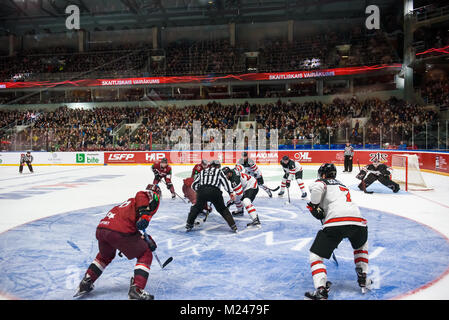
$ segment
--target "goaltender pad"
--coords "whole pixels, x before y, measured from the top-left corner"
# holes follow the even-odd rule
[[[405,189],[405,191],[411,190],[418,191],[432,190],[432,188],[427,185],[421,172],[419,166],[419,160],[417,155],[405,154],[400,155],[395,153],[392,157],[392,165],[393,171],[392,176],[392,180],[401,185],[401,187]]]

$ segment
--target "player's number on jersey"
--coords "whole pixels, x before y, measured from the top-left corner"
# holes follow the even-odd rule
[[[351,199],[349,189],[345,187],[339,186],[340,190],[344,192],[348,192],[346,194],[346,200],[347,202],[351,202]]]
[[[249,180],[251,177],[244,173],[240,174],[247,180]]]

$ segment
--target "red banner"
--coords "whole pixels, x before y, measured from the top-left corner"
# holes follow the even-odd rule
[[[234,164],[241,156],[242,151],[164,151],[130,152],[104,152],[104,164],[151,164],[165,157],[172,164],[197,164],[203,159],[210,160],[217,159],[226,164]],[[285,155],[294,160],[302,164],[316,164],[327,163],[343,164],[344,160],[344,155],[343,150],[303,150],[299,151],[293,150],[269,151],[252,151],[248,150],[248,156],[259,164],[278,164],[281,158]],[[420,168],[445,173],[449,173],[449,153],[425,152],[410,152],[383,150],[356,150],[353,163],[356,167],[358,161],[362,166],[371,163],[375,160],[391,165],[391,159],[393,154],[415,154],[418,156]]]
[[[57,82],[43,81],[11,82],[0,82],[0,89],[44,87],[49,88],[59,86],[82,87],[109,86],[122,86],[143,85],[166,84],[193,83],[210,83],[224,81],[262,81],[283,80],[304,79],[326,77],[331,77],[345,75],[365,74],[381,70],[400,71],[403,65],[400,64],[392,64],[388,65],[381,65],[341,68],[307,71],[277,72],[279,73],[262,73],[232,74],[220,76],[205,75],[199,76],[181,76],[159,77],[126,78],[108,79],[93,79],[71,80]]]

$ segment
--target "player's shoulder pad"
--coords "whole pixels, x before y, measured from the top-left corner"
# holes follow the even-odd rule
[[[325,191],[323,190],[327,189],[327,184],[324,179],[317,179],[317,180],[309,185],[309,188],[311,192],[314,190],[320,190]]]
[[[288,166],[289,168],[293,168],[296,167],[296,164],[294,160],[290,159],[289,163],[288,161]]]
[[[317,181],[324,183],[326,185],[340,185],[344,186],[339,180],[333,179],[317,179],[316,182],[319,182]]]

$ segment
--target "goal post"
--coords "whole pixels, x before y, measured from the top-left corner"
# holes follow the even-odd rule
[[[392,176],[392,180],[401,185],[406,191],[411,190],[418,191],[433,190],[426,183],[422,174],[419,167],[419,160],[417,155],[405,154],[394,154],[392,157],[392,166],[393,171]]]

